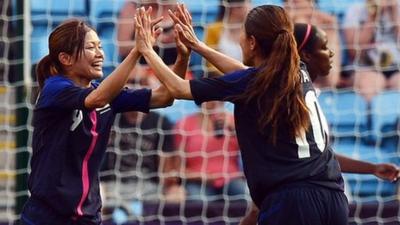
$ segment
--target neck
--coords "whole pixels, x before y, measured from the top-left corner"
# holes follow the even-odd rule
[[[91,81],[90,79],[89,81],[89,79],[74,75],[69,74],[65,74],[66,77],[73,81],[74,84],[80,87],[90,87]]]
[[[266,60],[260,57],[255,57],[254,60],[254,67],[257,68],[259,68],[264,62]]]

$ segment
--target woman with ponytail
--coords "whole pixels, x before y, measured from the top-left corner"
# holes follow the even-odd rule
[[[74,19],[63,23],[53,30],[49,38],[49,54],[40,61],[37,68],[37,73],[40,89],[40,93],[34,110],[31,169],[28,184],[31,195],[25,205],[21,215],[20,224],[28,225],[36,225],[55,224],[60,225],[75,224],[96,225],[101,224],[101,202],[98,176],[100,167],[107,145],[110,132],[116,113],[131,111],[148,112],[150,108],[164,107],[172,104],[173,99],[166,88],[162,86],[153,90],[147,89],[141,89],[135,90],[123,88],[140,55],[136,48],[132,50],[121,64],[107,77],[100,83],[93,81],[103,77],[102,67],[104,59],[104,53],[99,39],[96,32],[82,21]],[[174,70],[179,74],[185,74],[189,52],[185,45],[177,44],[179,53]],[[158,32],[154,27],[159,20],[155,20],[149,25],[152,44]],[[147,13],[152,12],[150,7]]]
[[[243,27],[240,42],[243,53],[243,64],[212,49],[198,40],[191,25],[191,17],[184,5],[179,5],[176,12],[170,12],[180,39],[185,45],[203,56],[225,75],[214,78],[204,78],[190,81],[181,79],[164,65],[161,60],[152,49],[148,26],[149,20],[145,15],[136,19],[137,35],[137,47],[160,80],[175,98],[193,100],[197,103],[215,100],[231,101],[235,106],[235,121],[238,140],[242,155],[244,170],[252,199],[260,211],[257,224],[314,225],[330,224],[347,225],[348,203],[343,191],[343,181],[338,163],[328,143],[328,133],[327,124],[320,110],[312,84],[304,65],[300,63],[300,59],[293,33],[293,25],[282,7],[267,5],[259,6],[249,11]]]
[[[318,78],[328,76],[332,67],[332,61],[334,53],[328,46],[328,37],[326,32],[313,25],[301,23],[296,23],[294,27],[294,35],[299,46],[297,46],[301,61],[307,66],[307,70],[313,83]],[[396,181],[399,177],[399,169],[396,165],[389,163],[374,163],[353,159],[346,156],[335,153],[335,155],[340,165],[341,172],[347,173],[370,174],[374,175],[379,178],[391,182]],[[259,212],[258,207],[254,204],[240,223],[240,225],[256,225]]]

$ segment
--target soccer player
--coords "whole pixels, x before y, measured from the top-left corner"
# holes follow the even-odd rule
[[[106,78],[99,84],[93,80],[102,78],[103,74],[102,69],[104,55],[99,38],[95,31],[83,22],[79,20],[73,19],[63,23],[53,30],[49,38],[49,54],[40,61],[37,68],[38,79],[41,91],[34,110],[33,124],[34,128],[32,145],[33,153],[31,163],[32,168],[28,183],[31,196],[25,204],[20,220],[21,224],[32,225],[55,224],[59,225],[74,224],[101,224],[100,212],[101,208],[98,173],[105,151],[110,132],[116,113],[128,111],[135,111],[148,112],[150,108],[162,107],[172,104],[173,100],[165,87],[161,86],[153,90],[145,89],[134,90],[123,88],[140,55],[136,48],[132,50],[123,62]],[[179,45],[180,56],[177,60],[177,66],[174,70],[180,74],[185,74],[188,60],[189,52],[183,45]],[[150,26],[152,43],[159,32],[154,27],[160,19],[152,22]],[[151,12],[150,8],[147,13]]]
[[[294,27],[294,33],[298,47],[299,54],[302,62],[306,64],[311,80],[314,81],[317,77],[324,76],[328,76],[331,68],[334,52],[328,47],[328,38],[326,33],[321,29],[310,24],[297,23]],[[359,160],[355,160],[339,154],[334,154],[339,162],[340,166],[342,172],[366,174],[372,174],[382,179],[390,181],[396,181],[399,176],[399,168],[395,165],[387,163],[381,163],[375,164]],[[259,213],[257,206],[253,204],[252,207],[245,217],[241,221],[240,225],[257,225],[257,217]]]
[[[240,43],[243,53],[243,64],[229,58],[208,47],[197,39],[191,26],[191,17],[184,5],[179,5],[177,13],[170,13],[176,24],[175,28],[186,46],[199,53],[226,75],[214,78],[205,78],[187,81],[179,77],[167,67],[152,49],[149,28],[150,16],[141,16],[136,18],[137,34],[136,45],[157,76],[175,98],[182,99],[192,99],[197,103],[215,100],[231,101],[235,106],[235,121],[238,140],[242,152],[244,171],[253,201],[260,210],[258,224],[315,225],[330,224],[347,225],[348,203],[343,191],[343,182],[339,165],[328,143],[327,124],[318,106],[311,80],[304,66],[301,66],[293,31],[293,25],[282,7],[267,5],[255,7],[247,15],[241,34]]]

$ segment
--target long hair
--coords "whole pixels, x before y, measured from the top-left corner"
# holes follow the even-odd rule
[[[310,122],[308,110],[303,95],[301,78],[300,73],[300,62],[295,39],[293,35],[293,25],[290,20],[284,9],[278,6],[264,5],[255,8],[250,11],[246,19],[244,27],[247,37],[253,36],[257,43],[258,49],[264,60],[261,66],[259,67],[254,79],[246,90],[239,98],[247,104],[250,102],[256,102],[260,114],[258,122],[259,129],[263,134],[267,127],[271,127],[270,139],[275,145],[277,137],[278,129],[285,125],[291,136],[299,136],[308,129]]]
[[[42,89],[44,85],[45,80],[50,77],[54,75],[59,74],[64,72],[63,67],[58,58],[59,54],[62,52],[66,53],[70,55],[74,55],[76,59],[80,58],[83,52],[84,44],[86,33],[93,29],[86,24],[82,21],[77,19],[72,19],[64,22],[55,28],[51,33],[49,37],[48,43],[49,54],[42,58],[38,64],[36,68],[37,80],[39,84],[39,88]]]

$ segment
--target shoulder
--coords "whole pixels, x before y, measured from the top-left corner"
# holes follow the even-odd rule
[[[257,69],[252,67],[250,68],[249,68],[232,72],[233,73],[224,74],[226,75],[219,77],[223,80],[228,81],[237,81],[243,78],[249,78],[249,77],[257,72]]]
[[[65,88],[72,87],[74,87],[75,86],[73,82],[69,79],[61,75],[58,75],[51,77],[46,80],[43,88],[42,93],[55,94],[59,91]]]

